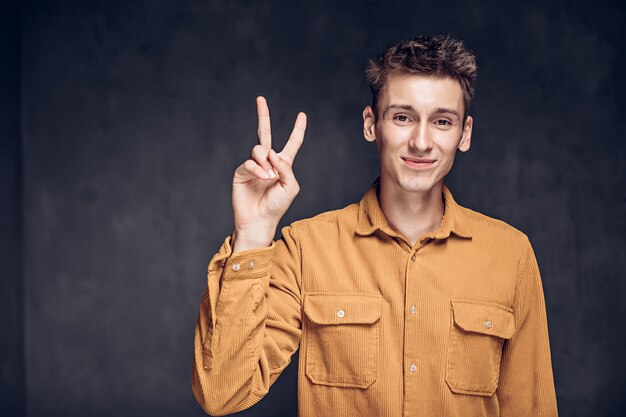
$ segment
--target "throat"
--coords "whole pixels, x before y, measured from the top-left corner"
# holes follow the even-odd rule
[[[436,232],[442,224],[445,207],[443,196],[442,188],[435,187],[427,192],[423,193],[408,195],[401,193],[388,192],[382,185],[379,191],[379,199],[380,205],[390,227],[396,232],[407,239],[408,243],[414,245],[424,236]]]

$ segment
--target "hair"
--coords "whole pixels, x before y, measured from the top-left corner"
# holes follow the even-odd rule
[[[474,93],[474,86],[477,76],[477,67],[474,55],[466,49],[463,43],[447,35],[439,35],[435,36],[418,36],[398,43],[384,50],[376,58],[368,60],[366,74],[372,95],[372,106],[375,116],[377,112],[377,106],[381,92],[383,91],[390,76],[408,74],[450,78],[458,81],[463,91],[464,105],[463,123],[467,118],[471,100]]]

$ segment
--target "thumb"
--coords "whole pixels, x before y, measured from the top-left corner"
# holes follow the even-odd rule
[[[271,148],[268,156],[271,164],[278,174],[279,180],[284,186],[291,187],[298,184],[296,180],[291,167],[285,160],[281,159],[279,155]]]

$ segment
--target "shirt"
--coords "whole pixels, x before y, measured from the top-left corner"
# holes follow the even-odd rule
[[[540,275],[534,252],[526,235],[508,224],[457,204],[447,186],[443,186],[444,215],[438,229],[421,237],[415,245],[390,228],[377,199],[377,180],[358,203],[293,223],[282,229],[282,237],[268,247],[232,253],[229,236],[208,265],[208,285],[202,299],[196,327],[192,385],[197,402],[211,415],[223,415],[246,409],[260,400],[289,363],[293,353],[300,348],[298,371],[298,412],[300,417],[340,416],[445,416],[476,417],[480,416],[537,417],[557,415],[545,305]]]

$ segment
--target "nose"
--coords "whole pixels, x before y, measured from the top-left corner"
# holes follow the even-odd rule
[[[432,148],[433,144],[431,134],[426,123],[421,123],[416,125],[411,138],[409,142],[409,147],[413,148],[416,152],[422,153],[426,152]]]

